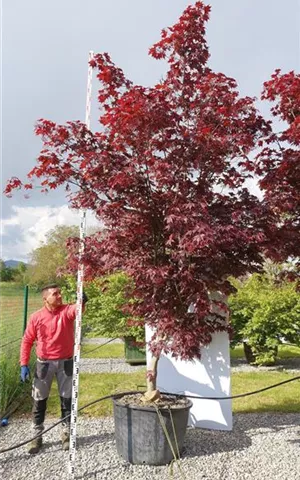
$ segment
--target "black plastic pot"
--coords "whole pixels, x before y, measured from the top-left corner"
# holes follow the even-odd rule
[[[174,458],[174,456],[168,442],[155,407],[142,407],[126,405],[122,405],[119,400],[124,394],[119,394],[113,400],[114,410],[115,432],[116,445],[118,453],[123,459],[133,464],[161,465],[165,465],[171,462]],[[180,453],[182,449],[188,421],[189,410],[193,403],[188,399],[188,405],[171,410],[171,413],[175,429],[178,447]],[[169,410],[164,409],[160,409],[161,414],[174,450],[177,455],[177,449],[173,431],[172,422]]]

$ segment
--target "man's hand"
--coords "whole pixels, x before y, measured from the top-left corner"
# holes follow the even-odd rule
[[[24,384],[26,381],[27,380],[29,380],[30,371],[28,366],[26,364],[25,366],[21,366],[21,373],[20,378],[21,376],[21,380]]]
[[[88,298],[85,292],[83,290],[82,299],[82,303],[85,304],[88,300]]]

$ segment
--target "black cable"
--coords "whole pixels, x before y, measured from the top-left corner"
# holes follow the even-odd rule
[[[8,419],[19,407],[27,395],[31,397],[31,395],[29,392],[25,391],[18,397],[18,401],[11,409],[11,405],[15,402],[15,399],[13,400],[9,403],[5,412],[1,417],[0,419],[0,423],[3,419]]]
[[[261,389],[250,392],[235,395],[226,397],[208,397],[198,396],[188,395],[182,394],[183,397],[198,399],[213,400],[227,400],[240,398],[260,393],[268,390],[296,380],[300,380],[300,376],[298,376],[292,378],[267,387],[265,387]],[[174,394],[166,392],[163,392],[167,395],[174,395]]]
[[[13,393],[11,396],[12,400],[10,401],[6,407],[6,409],[5,413],[1,416],[0,421],[0,422],[5,418],[9,418],[9,416],[13,413],[14,413],[21,404],[26,395],[29,395],[31,398],[31,387],[29,392],[26,390],[26,386],[30,384],[31,382],[31,375],[29,372],[29,377],[23,382],[20,378],[20,383],[18,384]],[[20,394],[22,395],[17,395],[15,399],[14,397],[15,393],[19,388],[24,389],[23,393]],[[17,400],[18,400],[17,405],[13,407],[12,411],[10,411],[10,406]]]
[[[19,407],[23,400],[23,399],[28,392],[22,393],[20,398],[19,401],[16,406],[13,407],[12,411],[10,411],[9,406],[17,399],[14,398],[15,392],[21,387],[18,385],[11,396],[12,400],[7,406],[6,412],[1,416],[0,421],[0,422],[5,418],[9,418],[10,415],[16,411],[18,407]],[[99,345],[95,348],[86,352],[82,352],[83,354],[86,353],[90,353],[103,346],[107,345],[107,344],[112,342],[117,339],[119,337],[115,337]],[[12,343],[14,342],[9,342]]]
[[[7,412],[11,404],[15,401],[15,397],[16,392],[20,389],[20,385],[18,383],[17,386],[14,390],[12,394],[10,395],[10,399],[7,403],[6,409],[7,408],[6,412]],[[6,417],[6,413],[5,412],[4,416],[2,416],[0,420],[2,420],[2,418]],[[19,395],[16,396],[18,398]]]
[[[0,450],[0,454],[3,453],[13,450],[25,445],[35,439],[40,437],[58,425],[71,416],[71,414],[68,414],[63,418],[58,421],[37,435],[21,443],[12,446],[5,449]],[[118,394],[114,393],[116,394],[112,394],[102,397],[83,406],[78,409],[78,412],[93,405],[94,404],[107,399],[112,398],[117,395],[120,395],[121,393]],[[139,393],[142,393],[139,391],[129,391],[127,392],[122,392],[122,394],[127,395]]]
[[[257,394],[262,392],[279,386],[300,379],[300,375],[287,380],[255,391],[237,395],[225,397],[208,397],[180,394],[172,393],[168,392],[164,392],[165,395],[188,398],[200,399],[204,400],[226,400],[239,398]],[[5,449],[0,450],[0,454],[10,451],[25,445],[30,442],[36,438],[41,437],[45,433],[49,431],[53,428],[58,425],[71,416],[71,414],[69,414],[51,426],[47,429],[37,435],[26,441]],[[101,401],[121,395],[129,395],[139,393],[145,393],[140,391],[131,391],[127,392],[123,392],[111,394],[100,398],[93,401],[79,408],[78,412],[95,404]]]
[[[6,408],[5,413],[1,416],[0,421],[0,422],[5,418],[9,418],[10,415],[19,407],[23,400],[23,399],[26,395],[30,395],[29,391],[26,390],[26,386],[30,383],[31,378],[31,374],[29,374],[29,379],[24,382],[20,381],[13,392],[10,396],[10,400],[6,406]],[[11,405],[17,400],[18,400],[17,406],[13,407],[12,411],[10,411],[10,409]],[[24,391],[20,393],[22,394],[15,395],[16,393],[20,388]],[[30,391],[31,393],[31,389],[30,387]]]
[[[16,342],[22,339],[22,337],[15,339],[5,344],[1,345],[0,344],[0,348],[2,348],[6,346]]]
[[[82,354],[86,353],[88,354],[93,352],[99,348],[108,344],[109,343],[113,342],[113,341],[118,339],[118,337],[114,337],[116,338],[113,338],[103,343],[98,345],[98,346],[91,350],[85,351],[87,352],[82,351]],[[84,343],[83,346],[84,348]],[[87,345],[86,343],[85,345]]]

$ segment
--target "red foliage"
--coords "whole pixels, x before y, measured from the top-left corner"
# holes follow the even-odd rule
[[[38,122],[36,129],[44,144],[36,166],[29,174],[29,178],[40,177],[45,188],[66,185],[71,207],[91,209],[105,225],[105,234],[87,237],[84,259],[87,278],[122,269],[134,279],[137,302],[128,306],[133,317],[142,317],[157,333],[151,344],[152,353],[169,352],[184,359],[200,356],[199,345],[208,345],[214,332],[229,330],[220,312],[220,303],[211,301],[210,292],[218,291],[226,295],[231,290],[226,277],[242,275],[260,269],[265,253],[281,259],[296,243],[292,235],[295,226],[290,219],[285,220],[285,230],[281,228],[279,203],[283,203],[278,180],[287,178],[285,205],[295,203],[290,166],[299,158],[297,151],[266,151],[264,142],[273,138],[271,127],[257,112],[252,97],[240,98],[234,80],[221,73],[214,73],[207,66],[208,50],[204,34],[210,8],[199,2],[186,9],[177,24],[162,32],[161,40],[149,50],[153,58],[167,58],[169,70],[164,80],[152,88],[133,85],[112,62],[108,54],[96,55],[90,64],[97,69],[101,85],[98,98],[104,112],[100,120],[103,127],[100,133],[91,133],[81,122],[69,122],[63,126],[44,120]],[[300,83],[291,73],[286,82],[276,75],[266,87],[265,98],[272,99],[279,95],[281,100],[278,112],[290,123],[286,134],[295,146],[299,123],[294,124],[298,111],[295,103],[292,114],[288,107],[290,90],[294,98]],[[248,192],[245,181],[253,176],[255,168],[262,175],[261,186],[266,190],[266,200],[260,200]],[[76,268],[77,242],[70,243],[71,267]],[[257,164],[248,157],[259,144],[264,146]],[[7,186],[6,193],[22,184],[14,178]],[[192,303],[195,307],[193,314],[187,311]],[[271,198],[272,189],[277,192],[275,198]]]
[[[271,112],[285,122],[286,129],[277,133],[273,132],[267,137],[262,149],[257,158],[256,172],[261,176],[259,184],[264,193],[265,201],[280,218],[281,253],[284,252],[285,256],[300,256],[300,237],[300,109],[300,75],[293,72],[286,74],[281,74],[280,70],[276,70],[270,81],[265,82],[262,98],[274,103]],[[277,248],[276,244],[273,248]]]

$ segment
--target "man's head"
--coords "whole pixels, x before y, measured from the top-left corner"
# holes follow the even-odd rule
[[[60,289],[58,285],[56,284],[49,284],[42,288],[42,295],[44,302],[45,306],[50,310],[53,310],[57,308],[62,305],[62,298]]]

